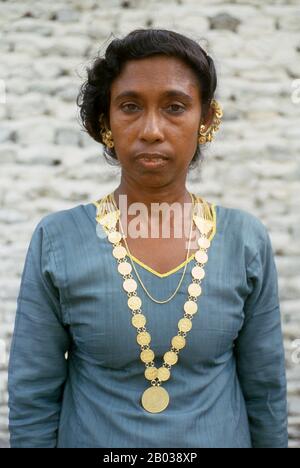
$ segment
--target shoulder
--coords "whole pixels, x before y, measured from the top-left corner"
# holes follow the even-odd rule
[[[229,231],[233,233],[241,232],[246,238],[256,237],[265,237],[267,230],[267,228],[263,221],[257,216],[250,212],[244,209],[227,207],[220,205],[216,205],[216,209],[219,214],[222,221],[221,229]]]
[[[244,252],[246,264],[248,264],[256,255],[261,254],[267,249],[271,250],[271,241],[267,226],[258,216],[244,209],[228,207],[216,204],[215,206],[217,231],[223,238],[225,243],[230,243],[232,247],[236,248],[236,251],[239,251],[239,247]]]
[[[92,203],[88,203],[86,204],[79,204],[73,207],[51,212],[41,217],[35,226],[34,232],[45,232],[45,235],[50,238],[50,240],[55,238],[58,236],[71,236],[77,233],[87,227],[90,227],[93,223],[93,209],[95,212],[95,206],[94,209]]]
[[[254,214],[246,210],[239,208],[229,207],[211,202],[205,199],[206,202],[210,208],[216,225],[217,232],[226,234],[227,237],[243,238],[245,241],[253,239],[256,241],[259,239],[264,240],[268,234],[266,226],[260,218]],[[199,194],[195,195],[202,198]]]

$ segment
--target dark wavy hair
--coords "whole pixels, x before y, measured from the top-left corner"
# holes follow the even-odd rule
[[[99,116],[103,112],[105,123],[109,122],[110,90],[112,82],[121,72],[122,67],[127,61],[140,59],[160,54],[181,59],[193,70],[198,80],[202,101],[202,113],[205,120],[217,86],[217,79],[215,67],[213,60],[197,42],[179,33],[164,29],[137,29],[132,31],[122,39],[117,38],[113,39],[106,49],[104,57],[98,55],[93,61],[91,66],[86,68],[87,74],[87,79],[81,86],[76,102],[80,109],[80,117],[83,128],[94,140],[103,144],[100,132]],[[118,159],[114,149],[105,147],[104,152],[105,159],[112,165],[118,165]],[[196,162],[204,159],[198,142],[196,151],[191,161],[189,169],[195,167]]]

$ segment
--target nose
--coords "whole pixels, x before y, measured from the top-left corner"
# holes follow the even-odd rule
[[[140,138],[147,141],[158,141],[156,140],[162,141],[164,138],[163,127],[161,117],[157,112],[153,110],[146,113],[144,117],[141,121]]]

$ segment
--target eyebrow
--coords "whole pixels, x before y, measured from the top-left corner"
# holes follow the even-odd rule
[[[180,90],[174,89],[169,89],[162,93],[163,98],[164,97],[180,97],[184,99],[189,102],[193,102],[193,98],[191,96]],[[117,95],[114,100],[115,102],[121,99],[122,98],[127,97],[138,98],[142,96],[142,94],[137,92],[138,91],[130,90],[126,90]]]

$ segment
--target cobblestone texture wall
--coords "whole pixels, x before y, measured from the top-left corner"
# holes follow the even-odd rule
[[[89,139],[80,128],[75,100],[79,86],[85,76],[84,68],[99,49],[104,50],[111,34],[122,35],[137,27],[160,27],[174,29],[189,35],[201,43],[215,60],[219,78],[218,98],[225,108],[224,122],[215,142],[206,151],[203,167],[190,173],[188,188],[202,193],[209,201],[226,206],[245,209],[259,217],[270,230],[278,271],[288,377],[290,425],[290,447],[300,447],[300,332],[300,183],[300,4],[299,0],[243,0],[186,0],[178,1],[134,0],[130,1],[111,0],[47,1],[0,1],[0,302],[0,446],[8,446],[7,415],[7,363],[16,307],[16,300],[27,247],[34,227],[43,215],[93,200],[117,186],[120,172],[104,163],[101,146]]]

